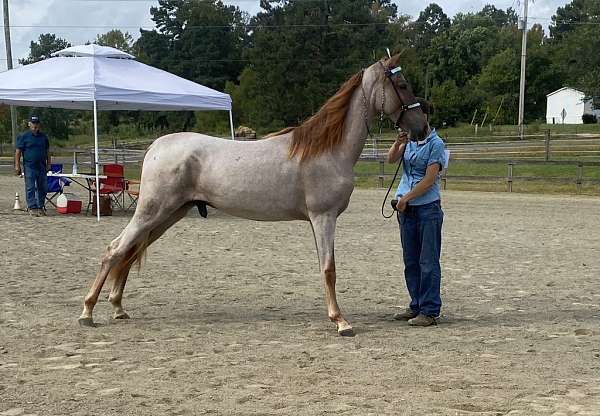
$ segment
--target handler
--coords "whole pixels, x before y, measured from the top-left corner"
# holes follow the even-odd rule
[[[395,163],[403,156],[403,174],[396,192],[396,207],[400,230],[403,253],[405,282],[411,299],[409,307],[405,311],[394,315],[394,319],[407,320],[410,326],[426,326],[435,325],[440,314],[441,304],[440,290],[441,278],[440,256],[443,215],[440,203],[440,173],[445,164],[446,156],[444,142],[430,126],[427,138],[417,142],[402,131],[388,152],[388,163]],[[433,109],[428,103],[422,102],[422,109],[427,114],[431,114]]]
[[[28,208],[30,215],[39,216],[46,216],[45,203],[47,191],[47,172],[50,168],[49,142],[48,138],[44,133],[40,131],[40,119],[36,116],[31,116],[28,123],[30,131],[25,132],[20,135],[17,140],[15,156],[15,172],[19,177],[21,174],[21,156],[23,156],[23,165],[25,177],[26,197]]]

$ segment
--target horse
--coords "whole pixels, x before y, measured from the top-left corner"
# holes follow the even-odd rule
[[[134,214],[125,228],[107,247],[98,272],[86,296],[79,322],[81,326],[95,326],[92,313],[106,279],[113,282],[109,297],[115,319],[129,319],[122,306],[123,291],[132,265],[140,262],[147,247],[184,216],[195,204],[203,215],[207,205],[234,216],[261,221],[278,221],[301,220],[309,222],[313,231],[322,278],[324,282],[328,317],[335,325],[340,336],[354,336],[353,328],[343,316],[336,299],[336,273],[334,253],[334,238],[337,217],[347,208],[353,188],[353,167],[362,152],[371,122],[378,113],[385,115],[415,138],[424,139],[427,129],[426,119],[408,83],[398,67],[400,56],[396,55],[381,60],[350,77],[333,96],[328,99],[318,112],[297,127],[290,127],[257,141],[234,141],[187,132],[166,135],[154,140],[144,158],[137,206]]]

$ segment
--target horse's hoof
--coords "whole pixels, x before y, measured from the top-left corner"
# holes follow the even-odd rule
[[[338,334],[341,336],[347,337],[351,337],[355,336],[355,334],[352,327],[350,326],[346,326],[342,328],[338,327]]]
[[[96,325],[93,321],[93,318],[89,317],[90,318],[84,318],[82,317],[78,319],[78,321],[79,325],[83,327],[96,327]]]
[[[115,314],[113,317],[113,319],[130,319],[130,316],[125,312],[121,312],[123,313]]]

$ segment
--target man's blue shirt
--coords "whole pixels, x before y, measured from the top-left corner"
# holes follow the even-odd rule
[[[23,155],[23,161],[29,165],[46,164],[49,147],[49,142],[48,138],[43,132],[38,132],[36,136],[30,130],[21,134],[17,139],[16,147],[22,151]]]
[[[409,141],[406,146],[403,161],[403,174],[399,185],[396,192],[396,197],[400,198],[414,188],[425,176],[427,167],[438,162],[440,166],[440,172],[445,163],[445,146],[442,140],[433,129],[423,144],[419,144],[413,141]],[[435,182],[426,192],[408,202],[409,205],[424,205],[436,201],[440,199],[440,175],[437,175]]]

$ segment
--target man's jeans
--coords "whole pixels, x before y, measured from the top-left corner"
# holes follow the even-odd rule
[[[32,164],[24,163],[24,170],[26,190],[26,196],[27,204],[29,209],[40,209],[45,207],[45,200],[47,192],[47,173],[45,164]]]
[[[428,204],[417,206],[407,206],[406,212],[398,214],[405,269],[404,273],[407,287],[411,298],[410,308],[415,312],[430,316],[439,316],[441,307],[440,287],[441,281],[441,273],[440,260],[443,213],[439,200]]]

